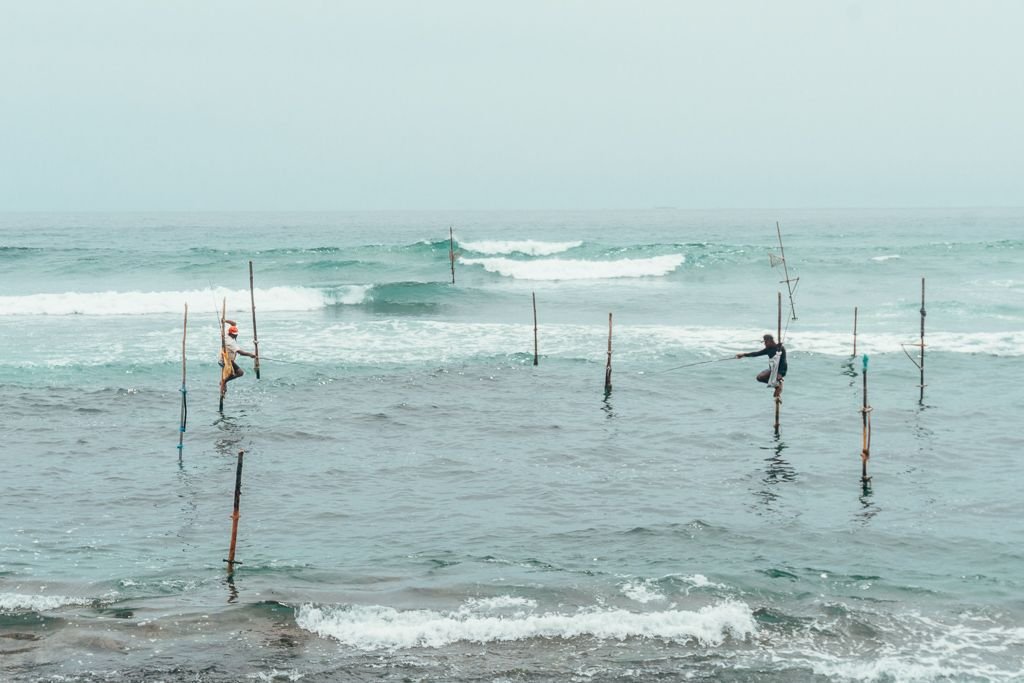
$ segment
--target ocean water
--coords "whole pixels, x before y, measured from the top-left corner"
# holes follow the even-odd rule
[[[1020,432],[1024,344],[1024,210],[662,211],[445,213],[0,215],[0,680],[9,681],[1015,681],[1024,680],[1024,437]],[[225,298],[243,349],[253,349],[248,262],[253,262],[261,377],[246,358],[218,413],[219,309]],[[779,293],[790,366],[776,429],[772,392],[753,380],[765,359],[735,359],[777,328]],[[238,452],[244,451],[235,572],[226,572]],[[872,434],[868,486],[861,481],[865,353]],[[775,221],[780,221],[790,278],[799,278],[792,302],[769,253],[779,254]],[[917,365],[922,278],[926,289],[924,398]],[[612,391],[604,392],[610,313],[612,317]],[[533,296],[537,307],[539,364],[534,361]],[[458,255],[451,284],[449,226]]]

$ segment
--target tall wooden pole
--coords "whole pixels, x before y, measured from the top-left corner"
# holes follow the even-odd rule
[[[855,357],[857,354],[857,333],[858,311],[858,307],[855,307],[854,312],[853,344],[853,348],[852,357]]]
[[[868,357],[865,353],[863,357],[863,388],[862,421],[862,483],[866,484],[871,480],[867,473],[870,454],[870,446],[871,434],[870,415],[871,409],[868,403]]]
[[[183,437],[186,430],[187,414],[186,364],[186,341],[187,335],[188,303],[184,304],[184,318],[182,344],[182,383],[180,391],[182,395],[181,401],[179,441],[177,447],[179,454],[179,460],[181,462],[183,446]]]
[[[612,353],[612,313],[609,313],[609,329],[608,338],[607,357],[605,379],[605,392],[606,394],[610,393],[612,388],[611,379],[612,367],[611,363]]]
[[[233,371],[227,358],[225,329],[226,309],[226,297],[224,297],[222,304],[222,309],[220,319],[220,333],[222,345],[221,359],[223,364],[221,376],[219,399],[219,411],[223,412],[224,397],[226,390],[226,379]]]
[[[256,324],[256,316],[254,298],[253,271],[253,263],[250,259],[249,264],[250,288],[252,317],[253,331],[254,355],[254,370],[257,379],[260,379],[260,362],[257,331]]]
[[[925,278],[921,279],[921,305],[920,314],[921,318],[920,329],[920,361],[919,365],[920,371],[920,394],[919,401],[923,403],[924,390],[925,386],[925,373],[924,369],[925,361],[925,319],[926,315],[925,300]]]
[[[535,292],[532,293],[534,328],[534,359],[533,363],[536,367],[539,361],[538,350],[538,337],[537,314],[536,299]]]
[[[777,330],[777,334],[776,338],[779,344],[783,343],[782,334],[782,307],[781,292],[778,292],[778,307]]]
[[[774,432],[777,436],[779,434],[780,424],[781,395],[782,389],[781,378],[777,373],[776,378],[777,382],[774,393],[775,413]],[[777,343],[782,344],[781,330],[782,306],[781,292],[778,292],[778,330]],[[781,366],[781,353],[778,362]],[[778,368],[777,372],[782,369]]]
[[[242,474],[244,450],[239,450],[237,460],[236,477],[233,508],[231,537],[228,557],[226,561],[229,576],[234,572],[237,531],[240,514],[241,478]]]
[[[454,248],[453,229],[450,225],[450,250],[449,254],[452,280],[452,284],[455,284],[455,255]]]

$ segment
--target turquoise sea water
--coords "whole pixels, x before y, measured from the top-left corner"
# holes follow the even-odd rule
[[[0,495],[0,679],[15,681],[449,680],[454,681],[1011,681],[1024,679],[1024,520],[1020,364],[1024,350],[1024,210],[497,212],[488,213],[0,215]],[[225,297],[244,349],[253,349],[248,261],[253,262],[261,370],[231,383],[222,414],[217,411],[218,308]],[[764,359],[734,359],[776,328],[779,291],[790,366],[776,436],[771,391],[753,381]],[[872,432],[869,488],[861,484],[863,360],[867,353]],[[226,577],[237,454],[244,451],[236,573]],[[771,268],[768,253],[778,254],[775,220],[780,220],[791,278],[799,277],[792,319],[781,267]],[[922,277],[926,283],[925,391],[921,402],[917,367]],[[184,309],[188,422],[179,459]],[[604,393],[609,313],[613,314],[612,392]],[[533,366],[533,294],[537,300],[539,365]],[[450,225],[458,254],[454,286],[448,262]]]

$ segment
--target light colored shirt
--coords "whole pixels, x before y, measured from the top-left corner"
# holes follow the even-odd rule
[[[227,353],[228,362],[234,362],[235,359],[240,348],[236,340],[229,335],[225,335],[224,347]]]

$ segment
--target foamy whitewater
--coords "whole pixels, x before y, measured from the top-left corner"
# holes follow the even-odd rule
[[[5,471],[0,487],[0,680],[7,682],[447,680],[452,681],[1024,681],[1024,525],[1021,507],[1020,363],[1024,350],[1024,210],[966,210],[723,212],[684,211],[300,214],[0,215],[0,403]],[[244,350],[260,349],[260,378],[248,357],[218,413],[219,310],[225,303]],[[753,380],[766,360],[738,357],[781,330],[790,361],[775,434],[772,393]],[[225,572],[239,451],[244,451],[235,572]],[[861,482],[865,401],[870,407],[870,483]],[[775,221],[781,222],[793,299],[779,258]],[[610,356],[612,389],[603,386]]]

